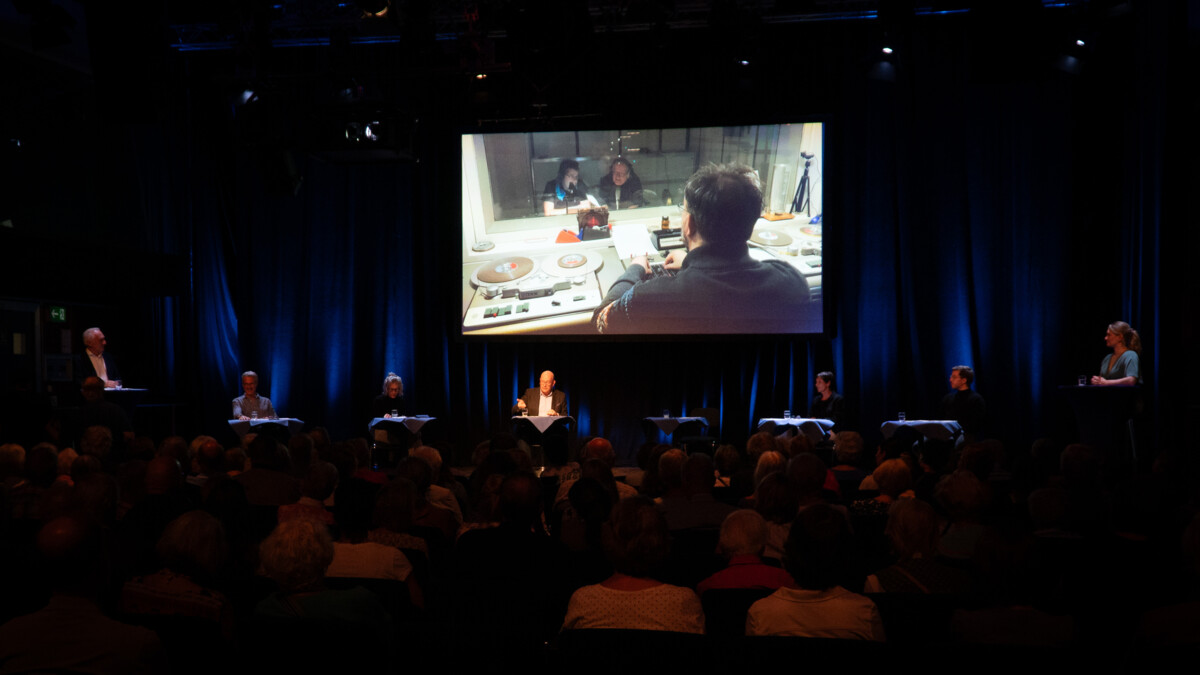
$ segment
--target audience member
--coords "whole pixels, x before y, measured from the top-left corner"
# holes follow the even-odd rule
[[[704,615],[699,599],[691,589],[664,584],[652,577],[656,567],[667,559],[670,547],[668,527],[665,520],[648,498],[636,497],[624,500],[613,510],[608,527],[604,531],[604,544],[615,570],[613,575],[599,584],[583,587],[572,594],[562,629],[630,629],[704,633]]]
[[[792,524],[786,547],[785,567],[797,584],[796,588],[782,587],[773,594],[751,606],[747,619],[746,635],[775,635],[884,641],[885,637],[880,614],[872,601],[839,585],[851,564],[852,540],[844,516],[828,506],[819,505],[803,510]]]
[[[763,563],[762,556],[767,540],[767,523],[760,514],[753,510],[744,509],[731,512],[725,519],[721,527],[718,551],[728,559],[728,566],[698,584],[696,591],[702,597],[707,591],[717,589],[765,589],[774,590],[784,586],[793,586],[794,582],[789,574],[781,568]]]

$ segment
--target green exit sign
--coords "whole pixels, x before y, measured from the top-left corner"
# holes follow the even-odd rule
[[[52,306],[50,309],[50,320],[54,322],[60,322],[58,323],[66,322],[66,314],[65,307]]]

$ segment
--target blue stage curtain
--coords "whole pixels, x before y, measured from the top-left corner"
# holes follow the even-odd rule
[[[297,194],[272,192],[264,183],[263,163],[240,162],[231,178],[213,191],[230,197],[195,229],[195,297],[200,363],[204,376],[203,426],[210,428],[228,418],[229,400],[240,394],[239,373],[252,369],[260,375],[260,393],[271,398],[278,414],[329,427],[336,438],[364,434],[370,416],[369,399],[380,392],[385,374],[393,370],[403,377],[410,406],[420,401],[420,382],[414,375],[412,306],[414,301],[411,240],[412,217],[406,212],[411,182],[407,166],[337,165],[297,156],[297,170],[306,184]]]
[[[825,183],[826,293],[832,337],[815,339],[564,343],[463,342],[458,336],[461,306],[459,193],[455,128],[429,124],[416,145],[420,164],[336,166],[297,154],[293,160],[304,180],[297,193],[268,190],[269,164],[240,157],[197,183],[193,217],[193,295],[180,305],[193,313],[202,385],[197,393],[206,423],[223,420],[241,369],[255,369],[280,412],[329,426],[336,436],[363,432],[369,403],[388,369],[402,374],[414,410],[443,418],[443,433],[463,454],[493,431],[509,428],[509,407],[548,368],[570,397],[579,435],[604,434],[629,455],[640,441],[639,418],[700,407],[719,408],[724,438],[743,443],[761,417],[808,410],[815,372],[832,369],[850,406],[851,424],[876,441],[878,425],[903,410],[911,417],[935,417],[951,366],[965,364],[977,369],[976,389],[988,400],[992,434],[1018,444],[1049,433],[1066,437],[1070,423],[1055,388],[1098,368],[1105,325],[1119,318],[1142,330],[1148,402],[1159,397],[1161,365],[1172,347],[1161,342],[1177,322],[1164,318],[1166,300],[1182,298],[1162,276],[1184,247],[1163,238],[1164,166],[1172,150],[1169,76],[1149,72],[1170,62],[1164,26],[1174,11],[1140,4],[1129,19],[1128,41],[1113,39],[1079,76],[1022,60],[1013,72],[977,68],[981,51],[953,19],[927,25],[895,55],[894,81],[875,80],[850,42],[829,42],[824,110],[830,112]]]

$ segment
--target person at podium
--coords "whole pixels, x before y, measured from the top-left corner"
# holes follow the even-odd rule
[[[1140,369],[1140,359],[1141,345],[1139,333],[1124,321],[1118,321],[1109,325],[1105,335],[1105,345],[1113,351],[1101,361],[1100,374],[1091,378],[1091,385],[1106,386],[1120,385],[1131,386],[1141,382]]]
[[[112,354],[106,351],[107,341],[101,329],[97,327],[92,327],[84,331],[82,340],[85,347],[85,352],[76,358],[75,376],[80,385],[88,377],[93,375],[100,378],[105,388],[110,389],[117,388],[121,377]]]
[[[973,369],[964,365],[953,366],[948,382],[953,390],[943,398],[940,406],[942,419],[957,421],[962,427],[966,442],[972,442],[980,437],[986,423],[986,403],[981,395],[971,389],[975,375]]]
[[[259,379],[256,373],[252,371],[247,371],[242,374],[241,381],[245,395],[232,399],[232,419],[243,420],[248,420],[255,416],[261,419],[276,418],[276,414],[269,399],[258,395],[257,390]]]
[[[844,405],[844,398],[833,389],[834,381],[834,374],[828,370],[818,373],[814,381],[817,395],[813,400],[810,413],[810,418],[829,419],[836,424],[841,422]]]
[[[566,393],[555,389],[556,383],[554,373],[548,370],[541,373],[539,380],[539,387],[528,389],[512,408],[512,415],[518,415],[525,411],[530,415],[541,416],[569,416]]]
[[[374,399],[373,408],[373,417],[389,419],[395,417],[402,417],[407,415],[402,379],[395,372],[388,372],[383,383],[382,393]]]

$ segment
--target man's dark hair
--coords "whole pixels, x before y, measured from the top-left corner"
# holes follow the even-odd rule
[[[763,193],[758,176],[752,168],[738,164],[711,164],[702,168],[691,176],[685,186],[685,206],[705,244],[715,244],[721,247],[742,245],[749,239],[762,210]]]
[[[832,388],[833,388],[834,384],[834,373],[830,371],[822,371],[817,373],[816,377],[819,378]]]
[[[968,387],[972,386],[975,375],[973,369],[968,366],[963,365],[953,366],[952,370],[958,373],[959,377],[965,380]]]

